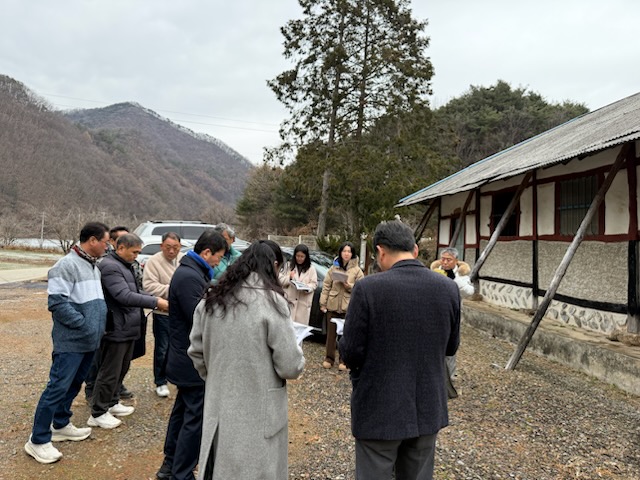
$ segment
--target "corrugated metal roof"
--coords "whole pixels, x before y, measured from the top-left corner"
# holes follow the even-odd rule
[[[490,182],[510,178],[532,170],[553,165],[577,157],[590,154],[640,138],[640,93],[628,97],[572,120],[477,162],[462,170],[446,178],[428,186],[400,200],[396,206],[407,206],[443,196],[471,190]]]

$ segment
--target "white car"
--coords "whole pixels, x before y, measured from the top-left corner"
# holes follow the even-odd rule
[[[154,237],[161,239],[162,235],[168,232],[174,232],[179,235],[181,239],[193,242],[194,243],[205,230],[209,228],[214,228],[215,224],[208,224],[197,221],[148,221],[140,224],[133,232],[139,236],[144,240],[146,239],[150,240]]]
[[[174,232],[180,236],[183,245],[188,245],[192,246],[206,229],[213,228],[217,225],[204,223],[197,221],[178,221],[168,220],[166,221],[150,221],[144,222],[137,226],[133,233],[137,234],[145,243],[145,245],[155,242],[160,243],[162,235],[168,232]],[[250,243],[244,240],[236,238],[232,246],[238,250],[248,247]]]
[[[151,239],[147,241],[143,240],[143,246],[141,252],[137,257],[137,261],[143,269],[146,262],[151,256],[160,251],[161,240]],[[182,241],[181,252],[185,252],[193,247],[193,243]]]

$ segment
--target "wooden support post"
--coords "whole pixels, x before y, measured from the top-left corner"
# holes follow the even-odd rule
[[[504,369],[513,370],[516,366],[527,347],[541,320],[545,314],[556,292],[576,251],[584,237],[585,233],[612,183],[616,175],[624,163],[629,148],[629,144],[625,144],[612,166],[606,178],[592,202],[561,262],[556,271],[548,289],[532,320],[507,364]]]
[[[466,200],[460,215],[459,221],[449,243],[449,247],[454,247],[456,243],[466,217],[466,213],[468,209],[471,200],[474,194],[473,189],[469,194]],[[465,252],[459,252],[462,254]]]
[[[475,264],[470,275],[470,280],[475,283],[480,269],[485,262],[495,245],[501,233],[508,221],[510,216],[517,204],[522,193],[528,184],[533,172],[527,172],[524,177],[514,196],[500,220],[493,233],[487,245],[479,258]]]
[[[425,229],[427,224],[435,210],[439,202],[435,198],[430,204],[421,220],[419,224],[414,231],[414,235],[416,243],[419,241]]]

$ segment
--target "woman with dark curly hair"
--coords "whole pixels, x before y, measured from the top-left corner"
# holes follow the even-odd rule
[[[205,393],[202,440],[199,461],[199,479],[257,478],[288,479],[288,421],[286,379],[297,378],[304,368],[304,356],[297,342],[284,292],[278,281],[276,256],[270,246],[260,241],[253,244],[229,267],[219,283],[210,289],[205,300],[196,308],[188,353],[200,375],[205,381]]]

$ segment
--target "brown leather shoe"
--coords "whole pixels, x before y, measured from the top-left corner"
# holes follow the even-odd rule
[[[332,368],[333,365],[328,361],[324,360],[326,361],[323,361],[322,365],[324,369],[328,369]]]
[[[345,364],[344,363],[340,363],[338,369],[341,371],[346,371],[348,370]]]

